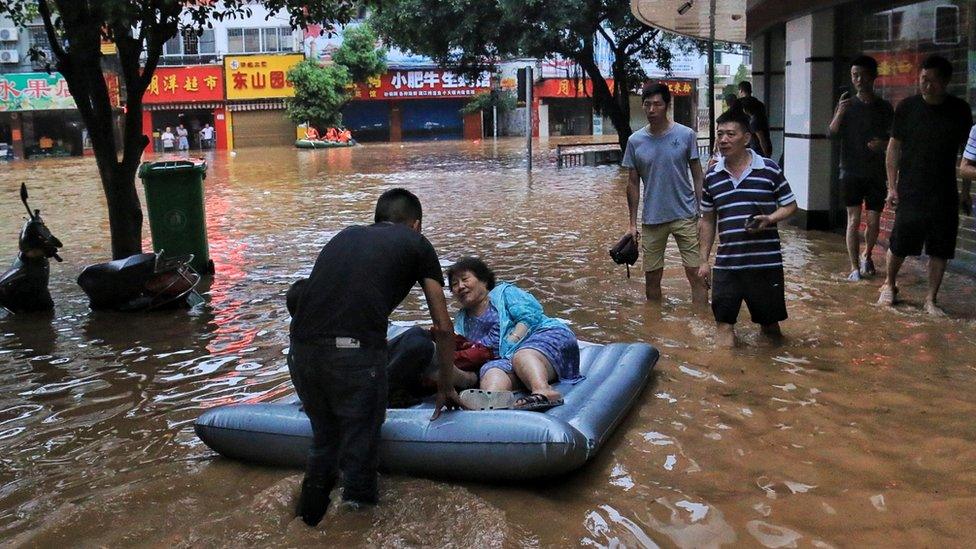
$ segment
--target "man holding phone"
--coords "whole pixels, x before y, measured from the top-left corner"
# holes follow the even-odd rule
[[[841,141],[841,157],[840,174],[842,195],[847,211],[846,242],[852,269],[848,277],[848,281],[859,281],[864,276],[872,276],[876,274],[872,253],[878,237],[881,213],[884,209],[886,194],[885,153],[888,143],[894,112],[891,104],[875,94],[874,82],[878,74],[877,60],[867,56],[860,56],[851,63],[850,75],[855,95],[851,96],[849,89],[845,87],[829,127],[831,137],[839,137]],[[866,210],[865,251],[861,257],[859,232],[862,204]]]

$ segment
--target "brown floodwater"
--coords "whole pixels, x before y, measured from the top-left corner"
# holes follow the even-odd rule
[[[520,139],[501,141],[371,145],[331,150],[254,149],[212,156],[205,188],[210,240],[217,269],[203,309],[149,314],[92,313],[75,279],[84,265],[108,259],[107,220],[93,159],[62,159],[0,165],[0,259],[12,260],[24,211],[16,195],[21,180],[29,183],[32,202],[65,245],[63,263],[52,265],[53,317],[0,317],[0,544],[36,546],[298,546],[325,542],[339,546],[757,546],[778,547],[974,545],[976,536],[970,525],[976,509],[976,338],[972,279],[949,275],[942,293],[949,319],[931,319],[919,311],[925,283],[922,265],[910,260],[901,287],[906,303],[893,310],[875,307],[878,281],[849,284],[841,235],[783,230],[790,318],[783,326],[789,340],[782,347],[764,346],[755,326],[739,323],[744,347],[715,352],[711,314],[694,311],[675,249],[668,253],[663,306],[645,304],[640,276],[626,280],[623,268],[612,265],[606,251],[626,227],[625,178],[617,166],[557,169],[541,146],[531,178],[524,171]],[[576,473],[546,482],[503,486],[383,476],[380,507],[360,513],[332,509],[320,529],[308,529],[292,516],[301,472],[248,465],[219,458],[195,437],[191,423],[204,409],[226,403],[278,398],[292,392],[285,361],[288,321],[283,297],[290,283],[308,273],[320,246],[347,224],[369,222],[378,194],[393,186],[409,187],[425,205],[425,231],[446,263],[468,253],[485,256],[500,276],[534,292],[550,315],[567,319],[581,338],[596,342],[647,341],[662,351],[656,376],[596,459]],[[424,322],[428,317],[416,291],[393,316],[398,323]]]

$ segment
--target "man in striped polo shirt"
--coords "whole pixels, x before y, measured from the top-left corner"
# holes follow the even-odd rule
[[[774,339],[781,337],[779,322],[788,318],[785,301],[783,264],[779,237],[776,224],[790,217],[797,209],[796,201],[790,187],[778,165],[770,159],[763,158],[748,148],[751,138],[749,120],[742,112],[733,110],[722,114],[717,121],[717,140],[722,157],[706,175],[702,194],[701,263],[699,274],[706,282],[712,277],[712,308],[717,324],[716,345],[730,347],[735,345],[734,328],[742,302],[746,302],[753,322],[760,324],[763,334]],[[719,244],[713,268],[708,262],[717,227]]]
[[[962,180],[960,197],[960,201],[963,212],[968,215],[972,215],[972,207],[971,180],[976,179],[976,124],[971,129],[959,168],[959,176]]]

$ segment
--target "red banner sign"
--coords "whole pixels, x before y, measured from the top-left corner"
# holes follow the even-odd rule
[[[353,91],[354,99],[361,100],[452,98],[470,97],[490,89],[490,75],[484,72],[478,79],[471,80],[452,72],[436,69],[438,70],[394,70],[355,86]]]
[[[545,79],[536,85],[535,90],[535,95],[540,98],[563,98],[592,97],[593,93],[593,84],[591,79],[574,79],[564,78],[562,79]],[[611,92],[613,91],[614,83],[613,79],[607,79],[607,84]]]
[[[920,54],[913,52],[901,52],[895,53],[875,52],[869,53],[878,61],[878,86],[917,86],[920,61]]]
[[[160,103],[210,101],[224,101],[224,95],[223,78],[220,65],[202,65],[200,66],[163,67],[157,68],[146,91],[144,98],[144,103]]]
[[[666,80],[660,80],[659,83],[666,85],[673,96],[691,96],[694,89],[694,83],[690,81]]]

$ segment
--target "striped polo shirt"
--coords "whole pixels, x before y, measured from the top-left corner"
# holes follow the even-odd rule
[[[749,216],[754,214],[769,215],[779,208],[795,202],[795,197],[779,166],[771,160],[763,158],[751,150],[752,163],[737,180],[726,168],[724,158],[720,159],[705,177],[702,200],[702,210],[706,212],[716,211],[719,242],[714,268],[732,270],[762,268],[782,268],[783,264],[778,230],[774,225],[755,233],[749,233],[743,228]]]
[[[973,126],[970,132],[969,138],[964,151],[963,157],[971,161],[976,162],[976,126]]]

